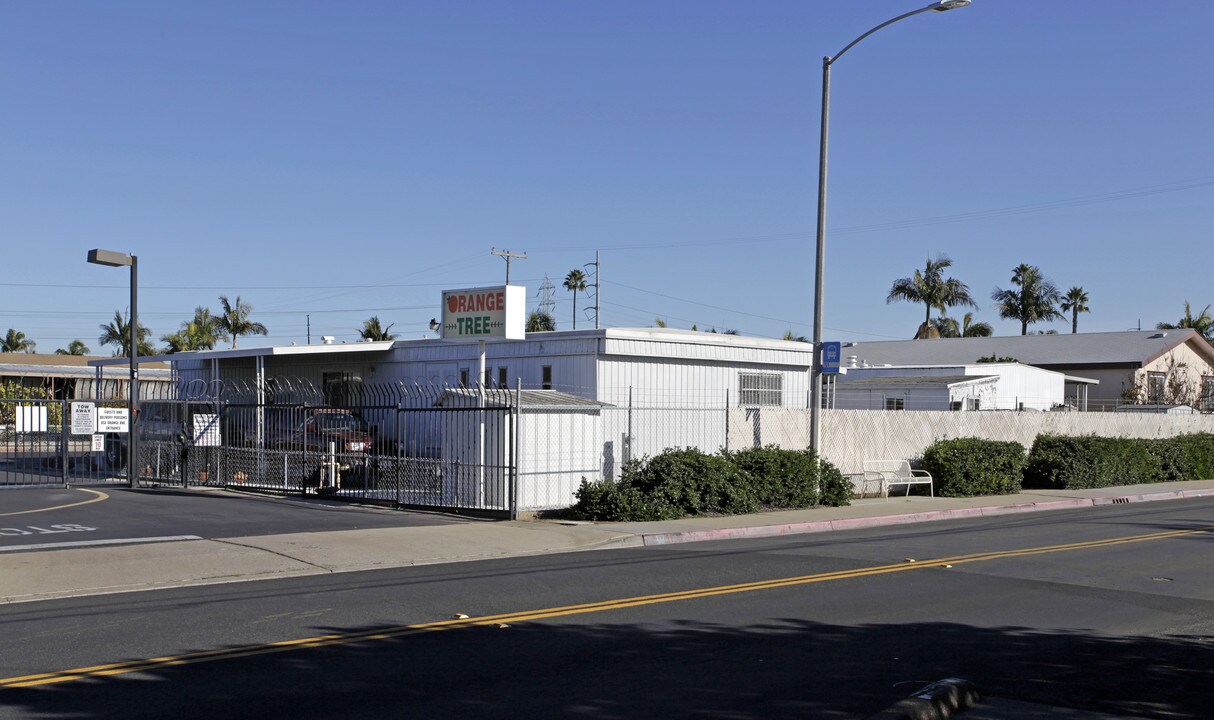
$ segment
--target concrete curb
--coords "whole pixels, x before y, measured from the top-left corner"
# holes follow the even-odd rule
[[[1105,505],[1160,501],[1214,496],[1214,489],[1197,489],[1108,497],[1070,499],[1010,505],[936,510],[896,515],[758,526],[641,534],[643,544],[647,546],[718,540],[768,537],[825,532],[978,517],[994,516]]]
[[[928,685],[890,707],[872,716],[867,720],[947,720],[970,706],[980,698],[980,693],[972,683],[966,680],[957,678],[947,678]]]

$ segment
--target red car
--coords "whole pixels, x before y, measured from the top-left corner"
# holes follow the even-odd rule
[[[265,446],[276,449],[289,450],[328,451],[330,443],[335,443],[336,453],[368,453],[372,450],[375,439],[372,430],[365,420],[355,411],[333,408],[301,408],[288,410],[280,409],[267,412],[265,424]]]

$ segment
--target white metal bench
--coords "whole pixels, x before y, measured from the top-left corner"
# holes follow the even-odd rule
[[[929,488],[929,494],[934,497],[933,477],[927,471],[911,469],[909,461],[863,461],[865,487],[869,481],[876,481],[883,495],[888,498],[891,485],[907,485],[906,493],[908,497],[911,486],[917,484],[926,484]]]

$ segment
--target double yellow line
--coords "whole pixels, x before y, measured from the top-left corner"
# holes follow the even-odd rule
[[[270,643],[106,664],[45,673],[0,679],[0,688],[23,688],[146,671],[162,668],[275,653],[383,640],[425,633],[455,630],[484,626],[499,626],[513,623],[711,597],[862,577],[1049,553],[1108,547],[1124,544],[1169,539],[1210,532],[1214,528],[1204,527],[1076,543],[980,553],[920,561],[907,560],[901,563],[657,594],[548,608],[384,628],[357,632],[325,635]]]

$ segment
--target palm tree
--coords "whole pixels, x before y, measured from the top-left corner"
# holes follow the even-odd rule
[[[1063,298],[1060,305],[1062,312],[1070,312],[1072,316],[1072,334],[1077,334],[1077,322],[1078,314],[1082,312],[1090,312],[1090,307],[1086,304],[1089,300],[1088,294],[1080,287],[1076,286],[1069,289]]]
[[[194,319],[188,323],[184,324],[185,328],[190,330],[196,349],[213,349],[219,341],[227,341],[229,337],[222,324],[221,318],[212,314],[209,308],[196,305]]]
[[[227,296],[220,295],[219,299],[223,308],[223,312],[218,319],[218,326],[231,340],[231,348],[236,349],[238,337],[242,335],[268,335],[268,330],[264,324],[250,320],[249,316],[253,307],[243,302],[238,295],[234,304],[230,302]]]
[[[1019,320],[1021,324],[1022,336],[1028,334],[1028,324],[1065,318],[1055,306],[1061,301],[1061,295],[1056,286],[1042,275],[1038,267],[1022,263],[1013,270],[1012,282],[1021,288],[1017,290],[1002,290],[996,287],[991,297],[998,305],[1001,318]]]
[[[197,305],[193,320],[183,322],[180,331],[160,338],[167,344],[168,353],[213,349],[217,341],[229,339],[227,334],[220,325],[220,318],[211,314],[210,309]]]
[[[989,323],[983,322],[973,322],[973,313],[966,313],[963,319],[961,337],[989,337],[993,335],[993,328]]]
[[[916,270],[913,276],[895,280],[887,297],[887,304],[897,301],[902,301],[925,304],[925,320],[915,338],[926,336],[932,326],[931,321],[931,312],[934,307],[943,313],[949,308],[960,305],[978,307],[970,293],[968,286],[954,278],[944,278],[943,271],[952,265],[952,261],[946,255],[940,254],[934,260],[928,257],[924,271]]]
[[[1210,314],[1211,305],[1207,305],[1195,319],[1192,315],[1190,303],[1185,300],[1185,313],[1183,318],[1175,324],[1167,323],[1158,323],[1156,329],[1194,329],[1208,341],[1214,344],[1214,319]]]
[[[782,337],[781,339],[787,341],[810,342],[805,336],[794,335],[793,331],[790,328]]]
[[[6,335],[0,343],[0,352],[7,353],[35,353],[36,342],[29,340],[23,332],[10,328]]]
[[[525,331],[529,333],[532,332],[547,332],[556,330],[556,322],[554,317],[549,313],[539,310],[535,310],[530,313],[528,317]]]
[[[390,324],[386,327],[382,327],[378,316],[371,316],[368,320],[364,321],[363,327],[359,332],[362,339],[373,341],[383,341],[394,340],[396,337],[389,332],[394,323]]]
[[[99,325],[102,333],[99,337],[99,344],[104,345],[118,345],[118,350],[114,352],[115,357],[130,356],[130,324],[125,313],[116,310],[114,320],[107,324]],[[152,331],[140,323],[137,332],[137,347],[139,356],[149,356],[157,354],[155,349],[149,341]]]
[[[584,272],[579,269],[573,269],[568,274],[565,279],[563,284],[566,289],[573,292],[573,329],[576,329],[576,300],[578,291],[585,291],[587,287],[586,278]]]
[[[84,356],[89,354],[90,348],[84,344],[81,340],[75,339],[68,345],[67,349],[60,348],[55,350],[55,354],[61,355]]]

